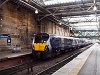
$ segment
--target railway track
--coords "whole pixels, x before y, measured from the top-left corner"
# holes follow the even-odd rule
[[[57,70],[69,62],[78,55],[84,51],[82,49],[81,51],[74,53],[72,53],[66,58],[60,62],[59,62],[56,64],[55,64],[52,66],[36,74],[37,75],[50,75],[57,71]]]
[[[18,69],[22,68],[24,67],[20,67],[26,63],[23,62],[30,63],[25,61],[28,59],[32,59],[30,58],[31,56],[31,54],[26,54],[28,55],[24,55],[17,57],[11,58],[7,58],[3,60],[0,61],[0,75],[9,75],[15,72],[16,70],[16,73]]]
[[[61,67],[70,61],[79,54],[91,46],[86,46],[88,47],[82,48],[82,49],[78,51],[76,49],[74,52],[70,52],[63,54],[65,55],[60,55],[54,58],[43,61],[44,60],[34,60],[31,58],[30,57],[26,59],[22,62],[16,65],[14,65],[5,69],[0,70],[0,75],[21,75],[26,74],[27,75],[28,72],[28,75],[32,75],[30,74],[37,75],[44,75],[49,74],[49,75],[53,73]],[[31,69],[31,73],[30,71]]]
[[[52,64],[51,62],[49,64],[51,64],[51,66],[45,67],[41,66],[44,68],[40,68],[43,70],[36,72],[38,73],[33,73],[33,75],[50,75],[56,71],[63,66],[69,62],[78,55],[84,51],[88,48],[91,46],[86,47],[81,49],[79,49],[78,53],[76,49],[76,51],[67,53],[67,56],[65,53],[65,56],[61,56],[63,57],[59,59],[59,57],[55,58],[59,60],[55,61],[57,60],[54,59],[52,62],[54,61],[55,63]],[[45,63],[47,64],[49,63]],[[44,66],[45,66],[45,65],[44,64]]]

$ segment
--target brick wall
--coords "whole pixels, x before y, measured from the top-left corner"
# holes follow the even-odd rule
[[[31,39],[34,33],[42,32],[46,32],[52,34],[62,35],[65,36],[69,36],[69,32],[68,29],[66,29],[53,22],[46,19],[43,19],[41,23],[38,23],[36,20],[37,17],[36,16],[34,13],[34,11],[32,11],[23,7],[17,5],[13,3],[6,3],[0,10],[0,33],[6,34],[10,34],[11,35],[12,45],[22,45],[20,46],[24,48],[28,45],[26,44],[30,44],[32,43],[32,39]],[[5,41],[0,40],[0,43],[3,43]]]
[[[1,23],[2,25],[2,29],[1,27],[2,31],[0,33],[6,34],[10,34],[12,38],[11,37],[12,43],[12,45],[22,45],[23,46],[27,44],[27,43],[31,43],[31,39],[30,39],[32,35],[36,32],[37,28],[36,30],[36,25],[37,25],[34,17],[34,13],[33,12],[26,9],[22,7],[20,7],[16,5],[11,3],[9,3],[5,4],[2,8],[2,13],[3,11],[2,15],[2,19]]]
[[[46,19],[42,20],[42,22],[40,26],[41,26],[41,32],[46,32],[50,34],[53,34],[65,36],[69,36],[69,32],[68,28],[65,28],[61,26],[60,25],[50,21]]]

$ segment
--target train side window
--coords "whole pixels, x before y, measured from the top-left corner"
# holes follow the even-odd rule
[[[69,39],[69,45],[72,44],[73,44],[73,40],[71,39]]]
[[[51,46],[54,46],[55,44],[55,38],[54,37],[50,39]]]
[[[33,42],[38,43],[46,43],[49,37],[45,36],[35,36],[35,41]]]

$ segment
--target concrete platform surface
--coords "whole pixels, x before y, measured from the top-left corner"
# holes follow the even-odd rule
[[[95,64],[95,63],[92,63],[92,61],[94,61],[94,60],[92,60],[90,62],[87,63],[87,65],[84,63],[87,62],[89,60],[88,58],[90,58],[90,57],[92,54],[95,56],[95,53],[93,54],[93,52],[96,52],[98,50],[98,45],[100,49],[100,45],[96,43],[96,44],[95,44],[86,50],[87,50],[78,55],[76,58],[74,58],[72,61],[62,67],[62,68],[60,68],[59,70],[54,73],[52,75],[95,75],[95,74],[88,73],[88,72],[92,72],[90,71],[91,70],[91,67],[84,69],[84,66],[83,65],[86,65],[87,66],[88,64],[91,65]],[[87,73],[85,73],[86,71],[87,70]],[[83,70],[80,69],[83,68]],[[90,70],[87,70],[87,69],[90,69]],[[99,60],[98,61],[100,60],[98,57]],[[100,67],[100,66],[98,65]],[[92,68],[94,68],[92,67]],[[99,53],[100,54],[100,53]],[[90,64],[89,64],[90,63]],[[92,64],[91,63],[92,63]],[[95,66],[96,67],[96,66]],[[99,70],[99,69],[98,69]],[[93,71],[93,70],[92,71]]]
[[[100,44],[96,45],[94,50],[92,52],[85,64],[83,66],[78,74],[79,75],[100,75]]]
[[[2,52],[0,52],[0,60],[7,58],[12,58],[24,55],[32,53],[31,49],[27,49],[29,50],[23,50],[20,52],[16,52],[14,53],[10,51]]]

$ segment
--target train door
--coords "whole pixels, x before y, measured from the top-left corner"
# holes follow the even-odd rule
[[[61,38],[61,50],[64,50],[64,38]]]

